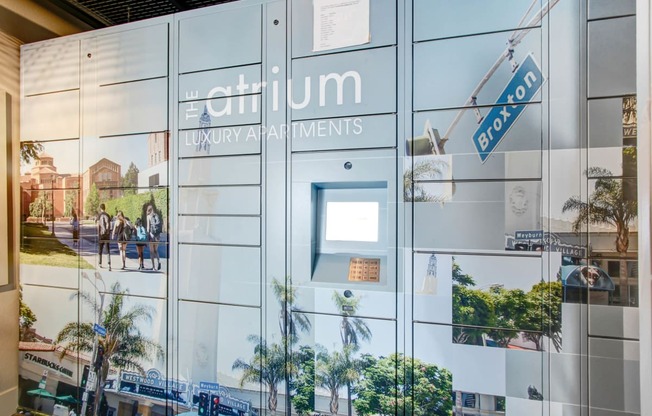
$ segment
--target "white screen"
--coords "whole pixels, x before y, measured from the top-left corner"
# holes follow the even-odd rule
[[[378,242],[379,222],[379,202],[327,202],[326,211],[326,232],[325,239],[328,241],[351,241],[374,242]]]

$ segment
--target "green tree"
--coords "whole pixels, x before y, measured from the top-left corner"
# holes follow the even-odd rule
[[[472,288],[476,283],[472,276],[463,272],[460,266],[453,256],[452,263],[452,300],[453,324],[467,325],[472,327],[453,327],[453,341],[457,343],[468,343],[478,345],[482,345],[482,336],[485,330],[480,328],[470,328],[473,327],[488,327],[493,324],[495,312],[493,306],[491,296],[487,293]]]
[[[66,191],[65,193],[64,208],[64,216],[68,217],[72,216],[73,211],[75,210],[76,202],[76,198],[75,191]]]
[[[136,194],[136,189],[138,186],[138,178],[139,170],[135,164],[131,162],[122,180],[122,185],[124,188],[124,192],[123,190],[124,195],[131,195]]]
[[[36,340],[34,333],[31,329],[35,322],[37,322],[37,317],[28,305],[23,302],[23,289],[21,284],[19,291],[19,340],[29,342]]]
[[[537,350],[542,350],[542,346],[543,336],[549,338],[558,352],[561,350],[561,334],[562,324],[561,315],[562,293],[562,283],[558,281],[554,282],[544,282],[542,281],[532,287],[531,291],[527,293],[526,298],[528,306],[527,311],[523,318],[522,328],[529,331],[523,334],[524,338],[533,342]]]
[[[267,386],[268,396],[268,409],[275,413],[278,403],[278,384],[284,380],[286,374],[295,374],[296,372],[293,362],[287,359],[286,351],[283,345],[274,343],[268,345],[267,341],[256,335],[249,335],[248,340],[254,344],[254,354],[248,363],[241,359],[237,359],[232,366],[232,370],[242,370],[242,375],[240,381],[241,389],[246,382],[255,383],[262,383]]]
[[[589,224],[607,224],[616,228],[616,238],[615,242],[616,250],[621,255],[620,268],[620,293],[621,299],[625,299],[624,305],[629,297],[626,262],[624,258],[629,248],[629,240],[630,226],[637,217],[637,200],[634,194],[626,197],[623,185],[624,180],[613,178],[612,172],[607,169],[599,167],[591,167],[584,172],[588,178],[596,178],[593,192],[589,197],[587,203],[577,196],[570,197],[562,206],[562,212],[572,211],[577,212],[577,216],[573,223],[573,231],[578,233]]]
[[[343,352],[349,361],[352,361],[352,354],[359,349],[361,341],[371,341],[372,334],[366,322],[362,319],[355,316],[359,308],[360,299],[353,296],[349,297],[342,295],[335,291],[333,294],[333,299],[338,310],[343,316],[340,326],[340,333],[343,346]],[[348,380],[346,385],[347,389],[347,399],[348,415],[352,415],[352,404],[351,393],[352,387],[351,383],[356,380]]]
[[[330,394],[330,400],[329,409],[332,414],[337,414],[339,409],[339,390],[344,387],[350,388],[351,384],[358,379],[359,375],[357,368],[350,360],[352,345],[344,346],[344,351],[334,351],[330,354],[324,349],[318,352],[315,370],[315,378],[316,384],[328,390]]]
[[[145,370],[140,363],[144,361],[163,357],[163,348],[156,342],[144,336],[138,328],[139,323],[151,324],[154,313],[152,308],[142,305],[136,305],[125,311],[124,303],[127,298],[128,290],[121,287],[120,282],[115,282],[110,289],[112,294],[109,304],[103,307],[96,302],[94,295],[87,292],[82,292],[78,295],[84,303],[90,306],[101,319],[100,323],[106,330],[106,336],[99,339],[99,344],[105,349],[100,369],[97,375],[98,380],[95,395],[94,416],[98,415],[103,393],[104,384],[111,368],[134,370],[144,374]],[[93,330],[93,323],[73,321],[65,325],[56,338],[55,343],[60,344],[65,343],[63,353],[74,352],[92,352],[96,335]]]
[[[472,276],[468,274],[464,274],[461,269],[460,265],[455,261],[455,256],[452,259],[452,279],[453,283],[464,287],[475,286],[475,282]]]
[[[86,216],[96,216],[100,203],[99,193],[95,184],[93,183],[90,188],[89,192],[86,198],[84,207]]]
[[[452,376],[451,372],[435,365],[427,364],[415,358],[405,357],[401,354],[393,354],[386,358],[381,356],[380,360],[370,356],[362,357],[366,364],[362,373],[362,380],[358,387],[358,398],[354,404],[356,411],[359,415],[381,415],[450,416],[453,405],[452,398]]]
[[[482,339],[482,335],[486,332],[485,328],[495,326],[495,311],[491,296],[489,293],[457,284],[454,284],[452,290],[453,294],[452,299],[452,318],[453,324],[465,325],[462,327],[453,327],[453,342],[474,345],[483,345]]]
[[[45,223],[45,218],[48,212],[50,212],[52,208],[52,204],[45,192],[39,192],[37,196],[33,202],[31,202],[29,206],[30,216],[34,217],[41,218],[41,222]]]
[[[496,329],[492,329],[488,331],[488,335],[501,347],[506,348],[512,339],[516,338],[522,328],[524,316],[527,314],[529,304],[525,292],[520,289],[505,289],[501,286],[492,286],[489,291],[494,309],[494,324]]]
[[[21,164],[29,165],[33,160],[39,160],[39,155],[43,150],[43,145],[36,142],[32,142],[24,141],[21,142],[20,155]]]
[[[315,361],[316,357],[315,350],[309,346],[300,346],[297,352],[293,354],[293,359],[297,372],[293,384],[295,393],[291,398],[293,409],[299,415],[308,415],[315,409]]]

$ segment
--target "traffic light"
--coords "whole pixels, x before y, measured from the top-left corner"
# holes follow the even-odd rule
[[[209,398],[208,394],[204,392],[200,392],[199,395],[198,415],[201,416],[208,416],[209,408]]]
[[[208,416],[218,416],[219,414],[218,410],[219,406],[220,399],[219,396],[215,395],[211,395],[210,410],[210,415]]]
[[[94,364],[94,368],[96,372],[100,370],[102,368],[104,357],[104,347],[100,344],[98,347],[96,357]]]
[[[87,365],[84,365],[81,379],[80,386],[81,389],[84,389],[86,386],[90,369],[91,368]]]

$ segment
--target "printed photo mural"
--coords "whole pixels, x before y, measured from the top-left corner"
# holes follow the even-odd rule
[[[568,416],[606,412],[614,416],[638,416],[638,212],[634,26],[636,12],[631,5],[581,0],[452,2],[443,0],[279,1],[244,0],[23,47],[21,159],[21,407],[39,415],[72,410],[83,416],[434,415]],[[347,23],[366,33],[347,41]],[[66,59],[51,59],[58,50]]]

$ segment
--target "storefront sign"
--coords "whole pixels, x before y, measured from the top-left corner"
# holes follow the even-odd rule
[[[30,361],[71,378],[73,377],[73,371],[67,368],[66,368],[59,364],[48,360],[30,353],[26,352],[23,357],[24,360]]]
[[[227,406],[231,408],[239,411],[246,412],[249,410],[250,404],[249,402],[243,401],[235,398],[229,397],[220,397],[220,404]]]
[[[492,108],[484,118],[473,136],[473,142],[483,164],[495,149],[525,109],[527,105],[518,105],[518,103],[526,103],[532,100],[542,86],[543,77],[541,71],[531,53],[521,63],[506,87],[497,99],[498,103],[509,103],[505,105]]]
[[[622,119],[623,139],[635,139],[637,135],[637,113],[636,109],[637,103],[636,96],[627,96],[622,98]]]
[[[183,392],[187,391],[188,385],[184,382],[180,382],[176,380],[170,380],[163,377],[159,370],[151,369],[147,371],[145,378],[137,373],[126,372],[122,372],[121,377],[121,381],[137,384]]]

